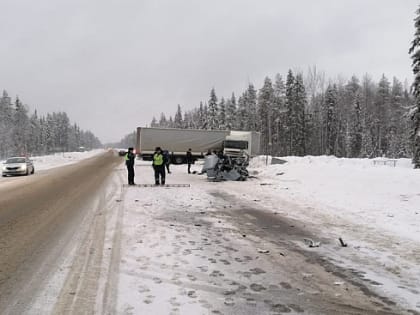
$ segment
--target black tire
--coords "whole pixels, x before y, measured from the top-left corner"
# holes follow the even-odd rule
[[[26,173],[25,176],[28,176],[29,175],[29,171],[30,170],[26,169]]]
[[[183,164],[184,162],[184,157],[180,156],[175,156],[173,159],[173,163],[176,164]]]
[[[35,170],[33,166],[33,168],[31,174],[34,174]]]

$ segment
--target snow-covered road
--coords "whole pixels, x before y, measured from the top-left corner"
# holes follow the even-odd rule
[[[378,307],[375,311],[392,312],[394,303],[403,309],[420,310],[418,297],[419,269],[418,243],[412,237],[407,240],[404,234],[391,233],[392,229],[383,231],[383,226],[357,219],[364,211],[347,212],[342,217],[333,212],[335,198],[344,187],[331,183],[331,200],[320,207],[320,201],[314,198],[309,202],[304,192],[314,190],[317,186],[301,184],[304,178],[293,178],[296,174],[292,163],[276,166],[266,166],[257,160],[251,170],[258,177],[245,182],[231,182],[215,183],[207,182],[205,176],[187,175],[185,166],[172,166],[173,174],[167,175],[167,183],[190,183],[192,188],[143,188],[131,187],[124,190],[124,213],[118,303],[118,313],[137,314],[205,314],[210,312],[228,314],[264,314],[306,311],[311,314],[353,313],[354,309],[345,309],[342,305],[354,305],[366,314],[374,310],[367,300],[371,298]],[[138,162],[136,183],[153,183],[152,171],[148,163]],[[322,167],[312,167],[313,176],[325,176],[319,181],[328,180],[329,175],[339,176],[332,160],[330,174]],[[321,248],[307,248],[303,238],[311,238],[321,242]],[[339,236],[348,242],[348,247],[339,247]],[[287,195],[279,193],[279,189],[285,191]],[[362,180],[373,175],[368,173]],[[200,171],[200,166],[195,166],[195,170]],[[331,210],[323,211],[327,205]]]

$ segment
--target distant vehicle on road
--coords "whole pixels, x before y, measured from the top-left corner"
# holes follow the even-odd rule
[[[118,152],[119,156],[125,156],[127,152],[126,150],[119,150]]]
[[[3,165],[2,170],[2,176],[5,177],[9,175],[25,175],[34,174],[35,170],[32,160],[26,157],[11,157],[6,160]]]

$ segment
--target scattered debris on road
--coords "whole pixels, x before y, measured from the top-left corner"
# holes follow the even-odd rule
[[[345,243],[341,237],[339,238],[340,244],[342,247],[347,247],[347,243]]]
[[[269,253],[269,250],[265,249],[259,249],[258,247],[257,251],[260,253]]]
[[[305,244],[311,248],[318,247],[320,246],[320,242],[313,241],[312,239],[304,238],[304,240]]]

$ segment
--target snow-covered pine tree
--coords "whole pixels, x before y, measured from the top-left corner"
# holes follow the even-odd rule
[[[158,127],[158,123],[154,115],[150,124],[151,127]]]
[[[57,128],[57,133],[56,131],[57,141],[57,146],[59,151],[65,152],[69,150],[69,137],[70,121],[66,113],[64,112],[58,112],[56,116],[57,124],[56,122]]]
[[[174,128],[174,122],[172,116],[170,116],[168,121],[167,126],[169,128]]]
[[[233,92],[231,98],[226,101],[226,128],[229,130],[236,129],[237,113],[236,103],[236,99],[234,94]]]
[[[394,77],[392,86],[391,90],[390,101],[390,118],[388,123],[389,127],[387,134],[387,139],[388,147],[387,156],[393,158],[404,157],[404,151],[403,147],[405,142],[404,139],[403,120],[404,122],[404,110],[402,106],[403,90],[402,83],[398,79]]]
[[[37,114],[37,112],[35,109],[34,114],[32,114],[29,121],[30,127],[29,125],[30,130],[28,142],[28,152],[32,155],[36,155],[41,154],[40,150],[41,146],[41,128],[40,121]]]
[[[210,130],[218,129],[218,124],[219,126],[218,119],[218,105],[216,93],[214,88],[212,88],[210,94],[210,96],[208,104],[208,124],[207,129],[212,129]]]
[[[222,97],[219,103],[218,110],[218,128],[216,129],[225,130],[226,128],[226,103],[224,98]]]
[[[248,125],[249,119],[249,112],[247,111],[246,102],[246,97],[247,91],[246,91],[239,97],[238,102],[238,106],[236,120],[236,125],[239,130],[250,130]]]
[[[51,153],[55,152],[55,148],[56,130],[55,121],[52,114],[48,113],[46,117],[46,122],[45,120],[46,126],[45,125],[46,139],[46,147],[47,153]]]
[[[375,86],[371,79],[367,74],[363,78],[361,88],[361,102],[362,124],[362,144],[360,157],[369,158],[374,157],[374,118],[373,114],[374,110],[374,98]]]
[[[177,108],[177,110],[174,116],[174,127],[177,128],[183,128],[183,121],[181,107],[178,103]]]
[[[163,128],[168,127],[168,124],[165,114],[162,112],[160,116],[159,125],[159,127]]]
[[[415,102],[416,106],[412,113],[413,127],[413,131],[412,135],[413,139],[413,163],[415,168],[420,168],[420,5],[416,12],[415,23],[415,34],[409,50],[409,54],[411,54],[413,71],[415,77],[413,84],[413,93],[415,98]]]
[[[296,135],[295,134],[295,127],[294,129],[296,118],[296,113],[294,109],[295,99],[294,87],[295,79],[292,70],[289,69],[286,81],[286,105],[287,115],[286,130],[287,148],[286,155],[294,155],[294,143]]]
[[[324,131],[326,143],[325,144],[325,155],[334,155],[336,151],[335,148],[337,137],[337,122],[336,117],[337,95],[337,90],[336,85],[329,85],[326,92],[324,110]]]
[[[306,153],[306,110],[307,98],[302,74],[298,73],[296,76],[293,89],[295,94],[294,98],[295,102],[294,106],[296,119],[294,129],[295,127],[295,141],[294,148],[295,154],[299,156],[304,156]]]
[[[203,102],[200,102],[200,104],[197,113],[197,128],[200,129],[204,129],[205,119],[204,109]]]
[[[264,85],[260,90],[258,96],[258,124],[260,128],[259,130],[261,133],[261,144],[264,149],[266,155],[272,155],[272,135],[273,115],[274,91],[270,77],[266,77],[264,81]]]
[[[347,147],[346,149],[347,157],[352,157],[352,158],[360,156],[362,141],[362,121],[360,87],[359,81],[356,76],[353,76],[346,86],[346,94],[348,101],[350,109],[349,114],[349,119],[347,119],[347,136],[346,141]]]
[[[12,139],[13,123],[13,112],[11,99],[8,95],[6,91],[3,91],[3,94],[0,100],[0,158],[6,158],[12,154],[12,150],[14,146]]]
[[[274,92],[273,111],[273,124],[272,128],[273,146],[273,154],[278,155],[286,155],[286,126],[287,120],[286,97],[286,91],[284,83],[282,78],[280,74],[276,74],[275,81],[273,87]]]
[[[12,136],[14,144],[14,153],[17,155],[26,155],[29,153],[27,147],[29,136],[30,131],[29,126],[28,109],[22,103],[17,96],[15,103],[15,111],[13,117],[14,126]]]
[[[413,141],[413,127],[412,114],[416,107],[416,103],[412,93],[408,91],[410,90],[407,83],[405,85],[402,100],[403,114],[403,118],[401,122],[401,127],[403,134],[401,146],[402,152],[402,157],[413,157],[413,152],[414,148]]]
[[[248,113],[248,121],[246,124],[246,128],[248,128],[244,130],[249,130],[254,131],[259,130],[258,116],[257,109],[257,92],[253,85],[253,84],[250,83],[246,92],[244,102],[245,100],[245,106],[246,110]]]
[[[383,74],[378,84],[378,88],[375,100],[374,119],[374,123],[375,155],[378,156],[386,155],[388,147],[387,138],[386,136],[388,128],[389,111],[390,105],[390,84],[387,78]]]

